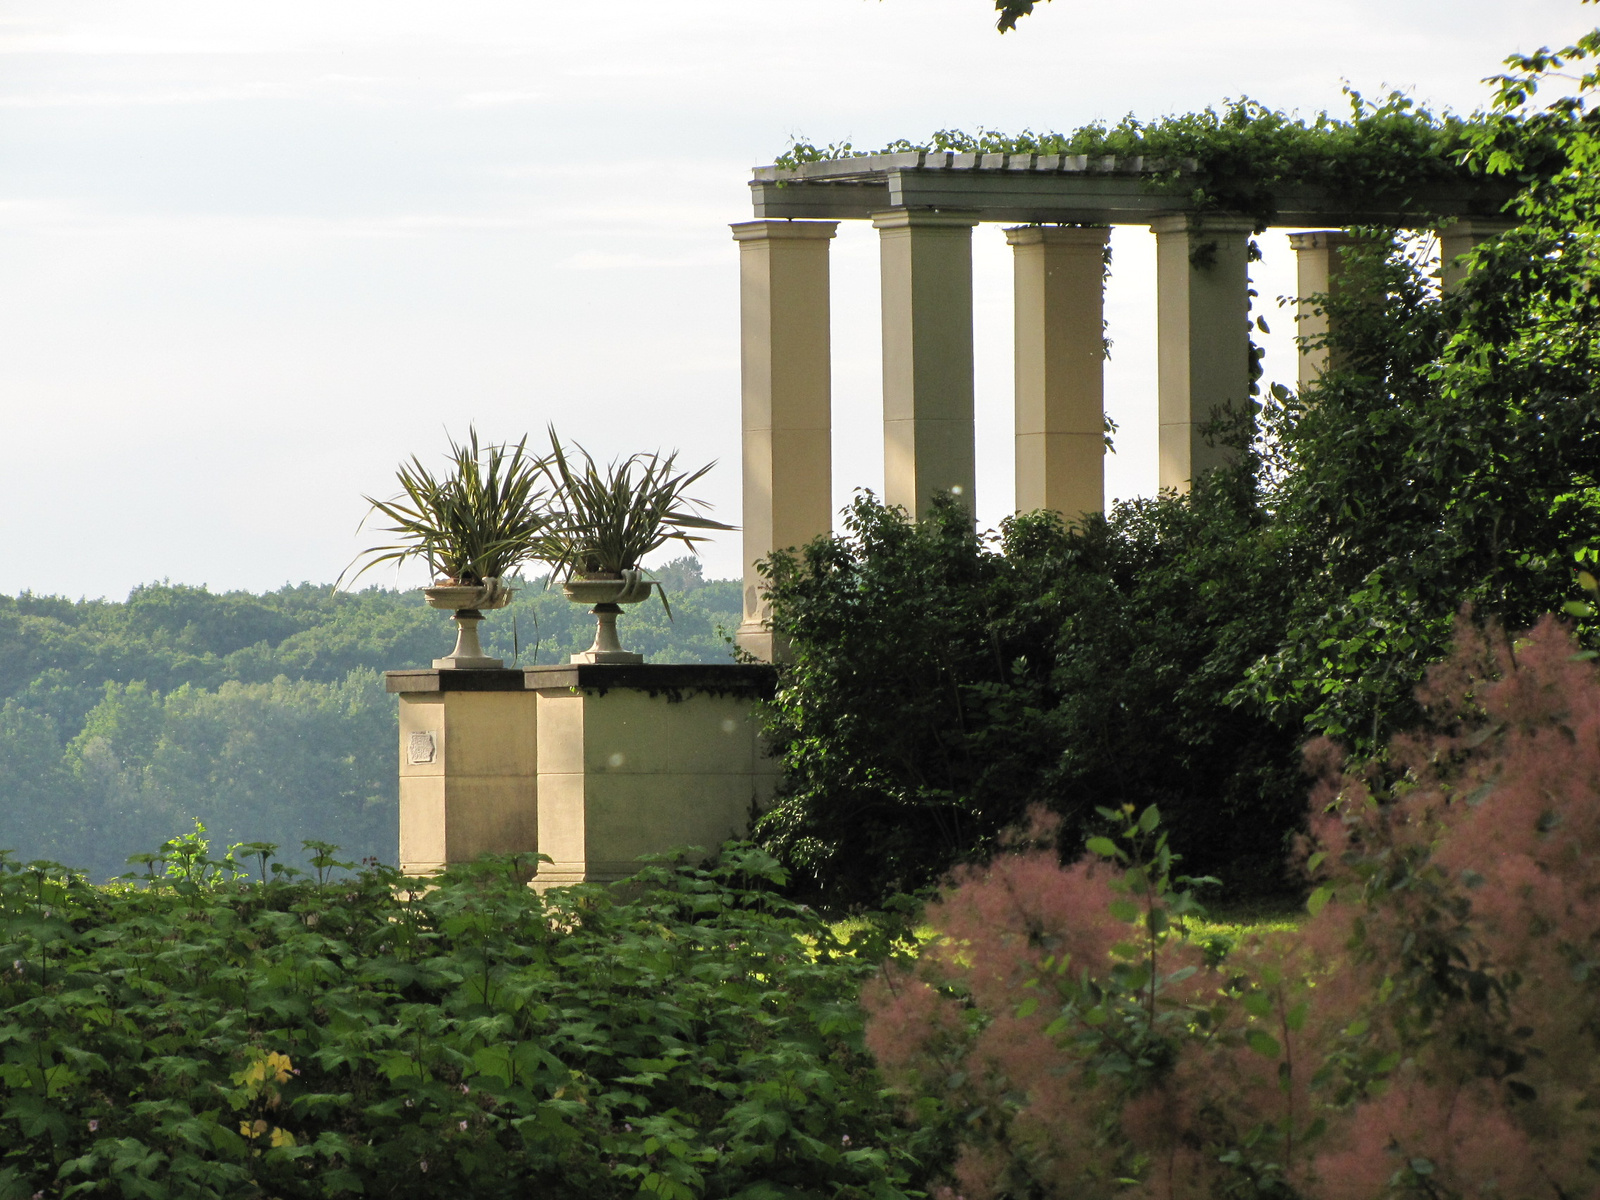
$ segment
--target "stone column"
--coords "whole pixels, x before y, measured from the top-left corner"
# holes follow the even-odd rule
[[[801,545],[831,529],[831,378],[828,244],[835,234],[836,221],[758,220],[731,225],[740,250],[741,312],[744,590],[743,620],[735,638],[739,646],[760,659],[772,662],[776,652],[756,563],[775,550]]]
[[[1016,511],[1055,510],[1068,520],[1102,510],[1104,499],[1104,406],[1103,399],[1105,254],[1110,228],[1022,226],[1004,231],[1014,252]]]
[[[935,491],[951,491],[975,513],[975,472],[971,231],[978,221],[977,215],[929,210],[891,209],[874,213],[873,224],[880,232],[885,458],[884,500],[904,507],[914,520],[926,517]]]
[[[1157,238],[1158,300],[1159,487],[1186,492],[1195,478],[1232,457],[1226,446],[1208,444],[1200,431],[1226,405],[1240,406],[1250,398],[1247,247],[1254,224],[1247,218],[1182,214],[1158,218],[1151,226]]]
[[[1461,217],[1438,230],[1441,270],[1441,284],[1444,291],[1453,291],[1466,275],[1466,265],[1457,261],[1480,243],[1497,238],[1513,227],[1515,223],[1510,220]]]
[[[1342,230],[1323,230],[1289,235],[1289,241],[1297,256],[1297,297],[1296,334],[1300,349],[1297,381],[1299,389],[1303,391],[1337,362],[1328,346],[1322,345],[1308,348],[1306,342],[1324,340],[1332,328],[1328,314],[1311,301],[1311,297],[1322,295],[1337,298],[1340,294],[1344,251],[1358,240]]]

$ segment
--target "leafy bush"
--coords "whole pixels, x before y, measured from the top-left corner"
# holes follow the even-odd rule
[[[1099,806],[1160,804],[1184,853],[1245,892],[1285,887],[1281,864],[1303,806],[1294,721],[1268,721],[1254,704],[1230,696],[1251,664],[1278,646],[1290,585],[1260,515],[1238,477],[1222,473],[1182,501],[1173,497],[1127,505],[1070,530],[1046,513],[1008,520],[996,544],[976,537],[964,510],[945,502],[919,527],[863,494],[846,514],[845,532],[769,562],[774,626],[793,648],[774,704],[771,734],[786,771],[775,806],[758,820],[756,837],[797,873],[797,882],[831,904],[874,903],[891,893],[934,884],[952,864],[989,847],[1035,803],[1063,817],[1079,842]]]
[[[1155,811],[1120,813],[1121,837],[1090,840],[1091,859],[1062,869],[1053,840],[964,870],[928,916],[939,936],[914,969],[891,969],[869,989],[869,1044],[927,1126],[952,1131],[964,1146],[951,1180],[963,1198],[1131,1196],[1181,1198],[1573,1197],[1600,1188],[1600,1125],[1592,1114],[1600,1080],[1600,901],[1593,882],[1600,855],[1600,673],[1553,620],[1517,644],[1462,624],[1455,656],[1434,670],[1420,700],[1432,725],[1391,747],[1403,783],[1376,791],[1377,774],[1338,774],[1339,751],[1324,742],[1313,756],[1329,773],[1315,795],[1312,916],[1299,930],[1268,934],[1233,947],[1191,936],[1186,923],[1199,907],[1175,868]]]
[[[1593,601],[1579,598],[1575,570],[1600,560],[1594,529],[1600,520],[1600,256],[1600,176],[1594,169],[1600,146],[1590,102],[1600,77],[1590,71],[1569,95],[1570,67],[1600,55],[1600,29],[1565,50],[1513,56],[1496,84],[1495,110],[1469,131],[1463,152],[1479,167],[1515,179],[1523,188],[1508,209],[1517,227],[1477,249],[1457,293],[1441,296],[1418,242],[1379,237],[1358,253],[1345,296],[1321,298],[1339,328],[1332,347],[1340,365],[1304,398],[1268,407],[1280,482],[1267,500],[1288,541],[1301,548],[1295,574],[1302,580],[1281,650],[1252,674],[1251,693],[1286,714],[1304,713],[1309,731],[1340,738],[1362,755],[1376,752],[1417,717],[1410,698],[1427,665],[1446,653],[1455,613],[1464,602],[1519,629],[1553,608],[1592,617]],[[1554,85],[1559,97],[1541,111],[1531,103],[1542,82]],[[1593,645],[1600,626],[1587,623],[1579,632]]]
[[[271,861],[271,847],[245,847],[223,864],[207,862],[193,837],[168,843],[144,886],[94,887],[51,864],[4,862],[0,875],[1,979],[0,1196],[251,1197],[519,1197],[529,1195],[777,1198],[798,1195],[885,1200],[905,1195],[924,1144],[897,1123],[863,1048],[856,989],[872,963],[838,940],[816,916],[777,897],[777,866],[760,851],[733,846],[715,867],[665,863],[644,869],[625,890],[583,886],[538,896],[523,886],[527,864],[495,860],[442,876],[420,891],[381,867],[346,875],[321,844],[309,878]]]

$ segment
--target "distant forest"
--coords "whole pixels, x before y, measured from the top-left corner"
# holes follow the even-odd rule
[[[419,593],[378,589],[336,594],[330,587],[304,584],[258,595],[160,583],[138,587],[124,603],[34,595],[0,596],[0,844],[23,860],[46,858],[84,869],[97,881],[128,871],[126,860],[204,822],[214,855],[242,840],[276,842],[293,862],[306,838],[337,843],[346,857],[396,861],[396,699],[384,691],[382,670],[427,665],[452,647],[455,627],[446,614],[426,607]],[[741,605],[738,581],[703,581],[697,560],[684,557],[654,572],[667,586],[674,620],[654,601],[629,609],[618,625],[625,645],[658,662],[725,662]],[[535,579],[480,627],[487,653],[526,664],[558,662],[592,640],[593,617]]]

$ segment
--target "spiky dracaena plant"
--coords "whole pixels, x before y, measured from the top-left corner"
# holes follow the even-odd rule
[[[351,581],[384,562],[424,561],[434,577],[469,586],[509,575],[515,567],[535,556],[536,541],[550,526],[553,516],[550,492],[545,486],[547,460],[526,453],[526,437],[517,443],[481,444],[475,429],[471,428],[464,444],[450,440],[450,471],[436,476],[415,455],[397,471],[402,493],[387,501],[364,496],[371,506],[367,520],[377,513],[394,523],[381,531],[398,536],[396,541],[362,550],[350,566],[361,564]]]
[[[707,505],[684,494],[716,464],[712,462],[692,471],[675,471],[676,452],[667,455],[638,453],[600,468],[586,450],[576,444],[571,454],[561,445],[553,427],[549,431],[552,449],[544,468],[553,485],[560,514],[540,535],[537,556],[549,562],[557,574],[612,574],[639,568],[644,557],[670,540],[678,540],[691,550],[703,539],[688,530],[731,530],[736,528],[696,513]]]

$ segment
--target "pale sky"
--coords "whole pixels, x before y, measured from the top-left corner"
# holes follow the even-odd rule
[[[1341,81],[1372,95],[1397,86],[1441,107],[1476,109],[1505,53],[1568,42],[1595,21],[1573,0],[1284,0],[1276,4],[1054,0],[1002,38],[983,0],[622,0],[597,5],[515,0],[5,0],[0,5],[0,434],[0,590],[115,597],[160,577],[220,589],[332,580],[358,548],[363,492],[389,494],[395,465],[412,452],[437,460],[447,431],[513,439],[550,423],[600,456],[676,447],[687,464],[721,460],[702,490],[724,520],[739,520],[737,258],[727,224],[749,218],[748,168],[770,162],[795,136],[867,147],[944,128],[1050,129],[1193,109],[1243,94],[1285,109],[1342,108]],[[847,222],[834,246],[835,492],[842,505],[856,486],[881,487],[876,245],[871,227]],[[1153,242],[1146,231],[1118,229],[1109,292],[1108,409],[1123,428],[1107,474],[1112,497],[1154,489]],[[981,226],[975,244],[980,521],[990,525],[1008,511],[1011,490],[1010,255],[998,226]],[[1270,324],[1268,377],[1293,379],[1292,323],[1274,299],[1293,290],[1292,252],[1277,232],[1266,235],[1255,282]],[[738,574],[737,534],[705,550],[707,575]]]

